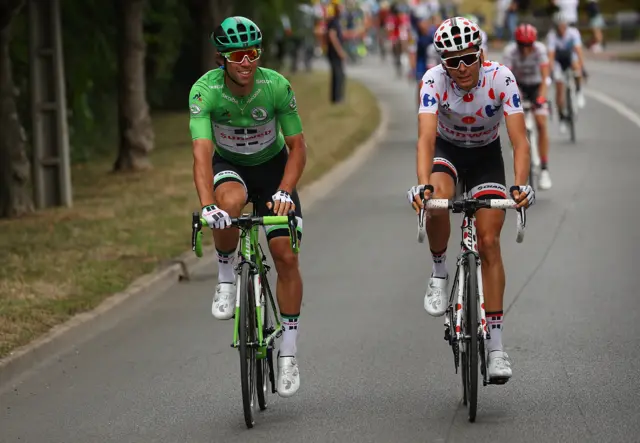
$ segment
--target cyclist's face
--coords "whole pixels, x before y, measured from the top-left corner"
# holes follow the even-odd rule
[[[446,67],[447,71],[456,83],[461,89],[468,90],[472,89],[477,84],[479,77],[479,73],[480,67],[483,62],[483,56],[482,51],[474,47],[465,49],[465,50],[452,53],[445,55],[444,58],[457,57],[478,53],[477,57],[477,61],[473,62],[469,61],[470,67],[461,61],[458,65],[457,69]],[[458,61],[454,59],[455,60],[454,64]]]
[[[523,56],[527,56],[533,52],[533,45],[524,45],[518,44],[518,48],[520,52]]]
[[[568,26],[566,23],[560,23],[557,25],[557,29],[560,35],[564,35],[565,31],[567,30]]]
[[[240,85],[245,86],[251,84],[253,81],[254,75],[257,67],[258,61],[256,58],[253,62],[249,61],[249,57],[245,57],[240,63],[234,63],[227,61],[226,64],[225,69],[228,75],[236,82]]]

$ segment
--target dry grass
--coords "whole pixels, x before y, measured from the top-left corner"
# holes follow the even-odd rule
[[[154,169],[143,173],[116,175],[110,173],[112,159],[73,167],[73,178],[75,207],[71,209],[46,210],[24,218],[0,221],[0,317],[0,358],[77,313],[91,309],[112,293],[122,290],[135,278],[154,269],[163,261],[190,249],[190,214],[199,204],[192,180],[192,162],[188,129],[188,116],[187,112],[154,116],[157,146],[152,158]],[[379,125],[380,116],[374,97],[364,86],[349,80],[346,103],[332,107],[328,101],[328,73],[296,75],[291,80],[295,91],[309,149],[307,165],[301,184],[312,182],[337,162],[345,157]]]

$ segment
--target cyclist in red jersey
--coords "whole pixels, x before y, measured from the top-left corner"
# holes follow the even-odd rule
[[[408,14],[402,10],[398,3],[393,3],[390,9],[390,13],[386,22],[386,27],[388,35],[388,39],[391,43],[392,47],[392,52],[397,72],[399,76],[402,74],[402,64],[401,62],[403,53],[405,53],[410,30],[410,19]]]

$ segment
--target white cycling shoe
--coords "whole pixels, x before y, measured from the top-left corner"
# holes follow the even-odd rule
[[[427,291],[424,298],[424,308],[430,316],[439,317],[446,313],[448,298],[448,289],[449,275],[445,278],[437,278],[432,275],[429,280]]]
[[[508,381],[512,376],[511,364],[510,363],[509,358],[506,352],[499,350],[495,350],[490,352],[489,351],[487,366],[489,380],[494,382],[503,383]]]
[[[543,190],[547,190],[551,188],[552,187],[552,183],[549,172],[548,170],[542,170],[539,176],[538,184],[539,188]]]
[[[212,306],[212,314],[216,319],[225,320],[231,319],[234,315],[235,310],[236,290],[236,283],[219,283],[216,288],[216,291],[214,295]]]
[[[279,396],[286,398],[293,396],[298,390],[300,386],[300,371],[295,357],[278,355],[278,370],[277,391]]]

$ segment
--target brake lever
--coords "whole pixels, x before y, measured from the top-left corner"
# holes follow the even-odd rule
[[[294,210],[290,210],[288,214],[288,223],[290,232],[291,244],[293,251],[296,252],[298,248],[297,227],[297,218]]]
[[[192,215],[192,251],[196,251],[197,236],[199,232],[200,232],[202,227],[200,219],[200,216],[199,212],[194,211]]]

